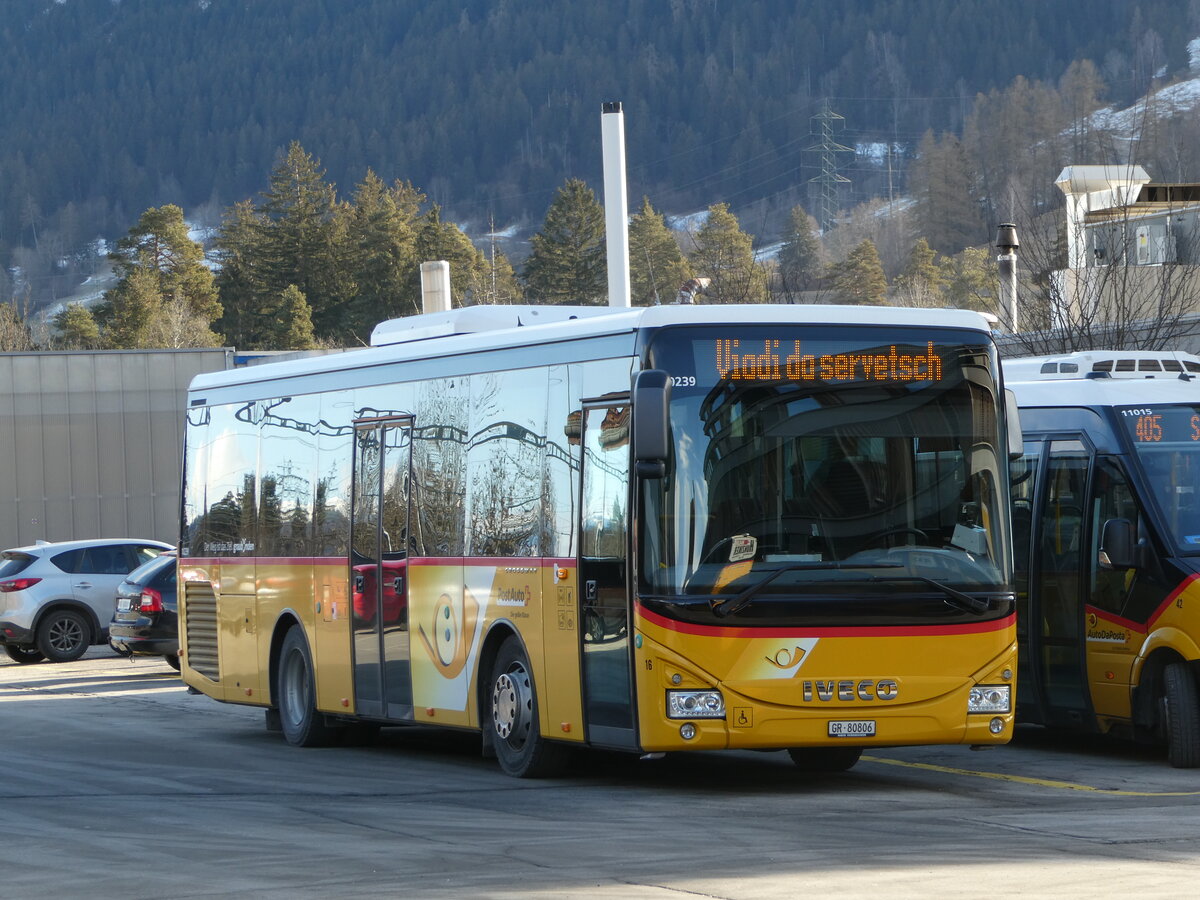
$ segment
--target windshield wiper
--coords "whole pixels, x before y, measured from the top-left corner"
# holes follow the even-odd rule
[[[712,613],[718,617],[726,617],[745,608],[756,594],[782,574],[795,571],[900,568],[905,567],[900,563],[878,563],[848,564],[834,561],[822,561],[824,562],[795,563],[784,566],[771,572],[767,577],[743,590],[738,594],[720,601],[712,606]]]
[[[774,571],[762,580],[733,596],[716,603],[712,608],[713,614],[719,617],[726,617],[745,608],[756,594],[782,574],[790,571],[897,568],[904,568],[900,563],[875,563],[848,565],[838,562],[815,562],[788,565]],[[907,575],[893,580],[917,581],[933,587],[943,593],[947,604],[961,610],[982,616],[992,607],[988,599],[973,596],[930,578],[918,575]]]
[[[986,613],[990,608],[990,600],[972,596],[933,579],[918,575],[910,575],[898,580],[911,580],[928,584],[945,594],[947,604],[956,608],[979,615]]]

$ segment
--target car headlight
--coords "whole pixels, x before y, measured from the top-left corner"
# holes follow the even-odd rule
[[[667,692],[668,714],[669,718],[725,718],[725,706],[722,694],[717,690],[670,690]]]
[[[968,713],[992,714],[997,713],[1007,713],[1011,711],[1011,685],[979,685],[972,688],[969,693],[968,704]]]

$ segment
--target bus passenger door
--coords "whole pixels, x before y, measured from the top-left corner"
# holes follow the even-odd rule
[[[361,715],[410,721],[413,715],[408,620],[407,566],[409,542],[409,504],[411,492],[411,420],[360,423],[355,430],[354,489],[351,518],[351,579],[354,643],[354,675],[356,712]]]
[[[629,405],[618,407],[593,407],[584,412],[579,574],[580,632],[582,643],[584,707],[589,742],[623,749],[637,747],[631,686],[631,660],[629,638],[628,544],[629,532]]]
[[[1047,446],[1048,454],[1034,518],[1036,524],[1029,578],[1030,613],[1027,623],[1028,652],[1026,661],[1033,677],[1024,679],[1020,690],[1037,692],[1035,698],[1042,711],[1041,719],[1046,725],[1095,727],[1086,673],[1084,607],[1089,592],[1087,558],[1088,540],[1087,493],[1093,453],[1081,440],[1051,440]]]

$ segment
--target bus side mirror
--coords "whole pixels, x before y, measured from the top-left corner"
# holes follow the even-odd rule
[[[669,413],[671,378],[665,371],[652,369],[638,372],[634,380],[632,396],[633,414],[633,444],[635,471],[639,478],[661,478],[665,476],[670,444]]]
[[[1133,522],[1125,518],[1114,518],[1106,520],[1103,526],[1098,561],[1103,568],[1121,570],[1125,570],[1138,567],[1136,541]]]
[[[1005,389],[1006,415],[1006,426],[1008,441],[1008,455],[1010,460],[1019,459],[1023,454],[1024,439],[1020,423],[1019,409],[1014,391]]]

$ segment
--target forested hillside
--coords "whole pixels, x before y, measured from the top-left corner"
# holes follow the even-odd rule
[[[489,222],[538,221],[563,180],[575,176],[599,184],[599,104],[611,98],[625,102],[631,198],[647,195],[666,212],[693,210],[721,200],[742,211],[779,197],[778,210],[806,200],[804,184],[819,171],[810,121],[826,97],[846,122],[836,139],[850,146],[891,141],[888,165],[870,154],[839,160],[850,183],[839,198],[845,206],[898,189],[923,133],[960,131],[977,93],[1003,87],[1017,76],[1055,82],[1075,58],[1093,59],[1114,101],[1140,95],[1154,76],[1182,69],[1192,22],[1185,2],[1094,0],[1084,16],[1071,0],[1017,0],[1003,5],[977,0],[626,0],[610,3],[571,3],[549,0],[258,0],[7,0],[0,28],[0,261],[32,271],[35,255],[63,257],[98,236],[120,237],[149,206],[174,202],[196,217],[260,192],[265,174],[293,139],[315,154],[342,192],[372,169],[386,182],[400,177],[418,186],[452,218],[478,233]]]

